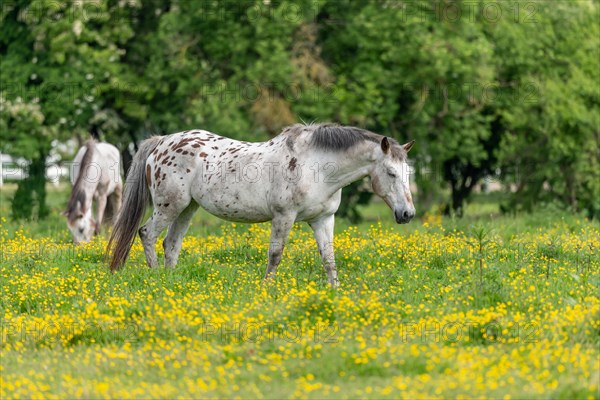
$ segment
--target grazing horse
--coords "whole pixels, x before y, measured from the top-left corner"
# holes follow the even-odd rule
[[[212,214],[225,220],[253,223],[272,221],[266,278],[273,276],[281,260],[284,244],[295,221],[307,221],[313,230],[330,285],[337,286],[338,282],[333,249],[334,215],[340,205],[342,188],[367,175],[371,177],[374,192],[381,197],[393,211],[397,223],[408,223],[416,214],[409,188],[409,169],[407,163],[407,154],[414,142],[402,145],[390,138],[357,128],[330,124],[308,125],[297,124],[289,127],[270,141],[258,143],[241,142],[201,130],[186,131],[165,136],[156,136],[143,141],[135,156],[125,184],[124,203],[109,241],[107,251],[112,252],[110,266],[112,272],[122,267],[128,255],[147,205],[151,199],[154,208],[151,216],[139,230],[148,266],[158,267],[155,244],[160,233],[168,226],[168,232],[163,242],[166,268],[176,266],[183,239],[193,215],[200,206]]]
[[[73,170],[71,176],[73,187],[68,203],[67,208],[63,213],[67,218],[67,225],[72,234],[75,243],[86,242],[90,240],[93,234],[98,234],[105,215],[105,210],[110,223],[110,217],[117,214],[121,206],[122,188],[122,181],[120,171],[120,154],[118,149],[110,144],[102,142],[98,143],[92,139],[87,141],[84,146],[80,148],[73,162]],[[92,216],[92,200],[96,200],[96,220]]]

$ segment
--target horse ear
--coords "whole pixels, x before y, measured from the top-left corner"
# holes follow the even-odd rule
[[[61,215],[65,217],[68,217],[69,213],[68,210],[65,210],[61,212]]]
[[[381,142],[381,148],[384,154],[386,154],[388,153],[390,148],[390,144],[388,138],[386,137],[384,137]]]
[[[406,152],[409,152],[410,150],[413,146],[415,142],[415,140],[413,140],[407,143],[402,146]]]

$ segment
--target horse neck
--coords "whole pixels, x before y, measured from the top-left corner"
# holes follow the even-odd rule
[[[91,201],[89,201],[89,205],[86,204],[85,210],[84,213],[85,218],[88,219],[92,217],[92,210]],[[86,202],[87,204],[87,201]]]
[[[330,178],[334,178],[331,180],[336,182],[336,190],[344,187],[370,174],[374,162],[373,157],[374,147],[379,146],[375,143],[370,142],[366,142],[347,152],[340,153],[334,162],[336,166],[336,170]]]
[[[93,197],[95,190],[95,188],[90,191],[89,190],[85,192],[86,196],[85,199],[85,203],[84,208],[86,215],[88,212],[91,213],[92,207]],[[94,184],[94,186],[97,186],[97,184]]]
[[[69,200],[68,212],[70,213],[78,211],[76,204],[78,202],[80,203],[81,211],[87,216],[91,214],[93,195],[95,188],[88,188],[84,187],[84,182],[73,188]],[[89,181],[87,184],[90,185]]]
[[[82,196],[84,200],[82,206],[85,213],[91,210],[92,203],[94,194],[98,185],[100,180],[100,176],[98,176],[93,179],[86,179],[85,174],[87,173],[88,163],[82,163],[79,170],[79,175],[72,192],[72,196],[77,196],[81,200]],[[100,171],[96,170],[97,173],[101,173]],[[90,163],[93,160],[89,160]]]

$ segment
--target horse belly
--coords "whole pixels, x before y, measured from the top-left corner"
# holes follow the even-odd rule
[[[265,204],[258,201],[259,197],[240,190],[232,192],[224,190],[219,190],[208,187],[203,190],[196,191],[193,196],[200,206],[213,215],[225,220],[236,222],[257,223],[271,220],[272,216]]]

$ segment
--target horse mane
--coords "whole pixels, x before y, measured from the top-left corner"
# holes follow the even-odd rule
[[[386,137],[367,130],[351,126],[342,126],[335,124],[328,123],[323,124],[295,125],[289,128],[298,131],[297,127],[312,128],[310,143],[313,148],[335,152],[342,151],[346,151],[358,144],[367,141],[379,144]],[[406,152],[400,144],[394,139],[388,137],[390,144],[391,155],[401,160],[406,160]]]
[[[86,194],[83,188],[84,176],[88,166],[92,163],[92,161],[96,143],[94,139],[89,139],[84,145],[86,152],[83,157],[81,163],[78,176],[75,182],[67,205],[66,214],[69,219],[71,219],[73,215],[77,210],[77,204],[85,205],[86,199]]]
[[[378,139],[375,134],[360,128],[349,126],[341,126],[334,124],[322,124],[316,126],[312,133],[310,141],[311,145],[319,149],[330,151],[342,151],[347,150],[359,143],[366,141],[379,142],[381,138]]]

